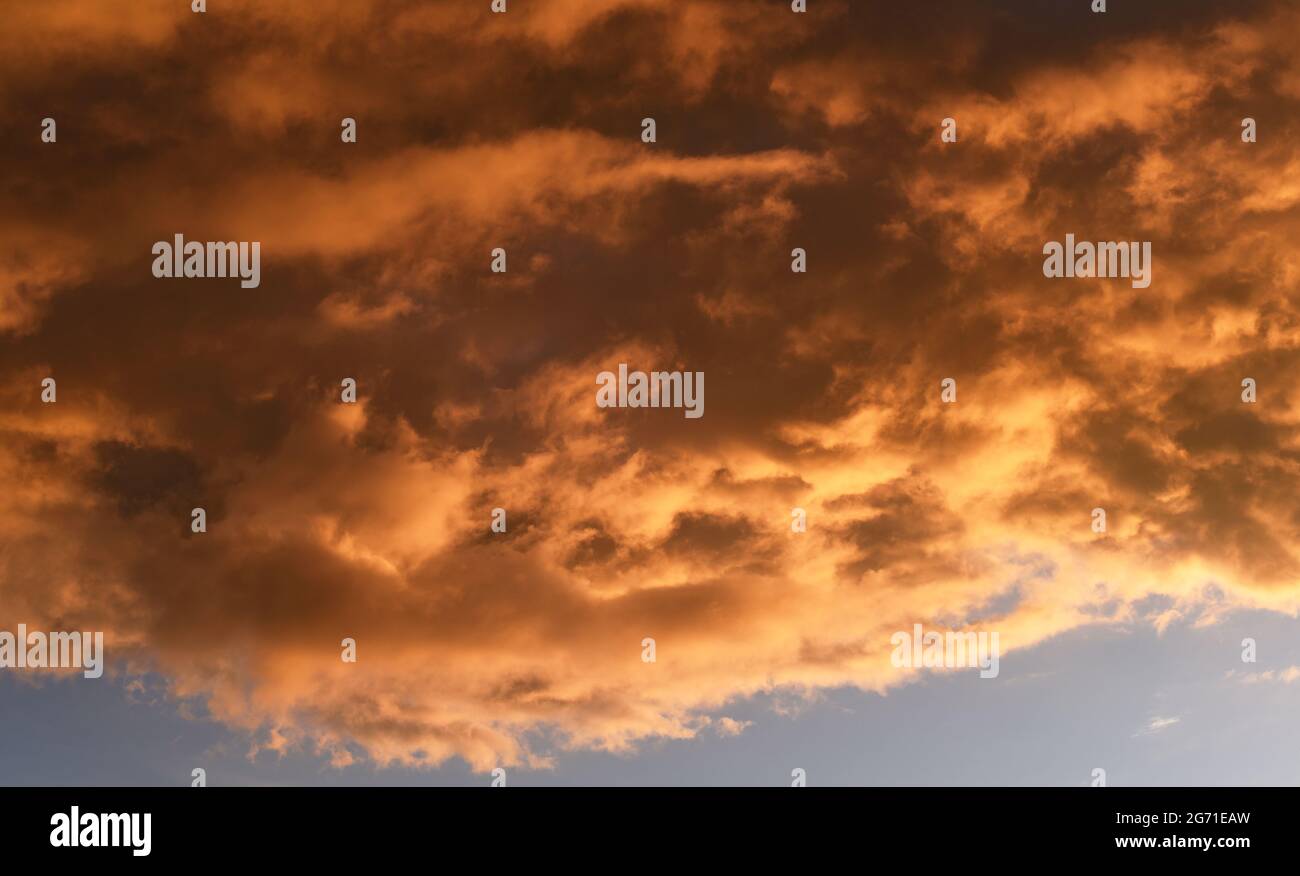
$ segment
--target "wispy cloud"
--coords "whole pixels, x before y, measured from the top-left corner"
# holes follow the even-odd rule
[[[1137,737],[1154,735],[1160,733],[1181,721],[1181,717],[1153,717],[1148,721],[1146,725],[1133,734],[1135,738]]]
[[[1243,684],[1275,683],[1290,684],[1300,680],[1300,666],[1295,665],[1279,670],[1266,670],[1262,672],[1255,672],[1238,674],[1236,678]]]

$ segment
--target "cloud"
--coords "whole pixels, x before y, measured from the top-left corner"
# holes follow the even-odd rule
[[[1181,717],[1152,717],[1144,727],[1134,734],[1134,737],[1148,736],[1160,733],[1172,726],[1177,724],[1181,721]]]
[[[1300,666],[1293,665],[1281,670],[1266,670],[1262,672],[1245,673],[1238,677],[1243,684],[1255,684],[1275,682],[1285,684],[1290,684],[1300,680]]]
[[[754,723],[747,721],[741,721],[725,716],[718,718],[716,725],[716,730],[720,736],[729,737],[739,736]]]
[[[1295,16],[1283,3],[1181,4],[1178,28],[1140,16],[1085,35],[1043,9],[1009,22],[959,7],[936,15],[829,4],[798,18],[780,4],[628,2],[526,5],[501,16],[418,3],[236,4],[203,17],[150,5],[132,25],[63,3],[24,13],[24,70],[2,94],[8,112],[33,119],[33,137],[0,145],[15,182],[0,193],[10,233],[0,253],[0,539],[0,614],[34,626],[106,630],[110,673],[159,672],[174,702],[197,698],[259,750],[316,750],[340,768],[362,760],[418,767],[460,756],[476,768],[547,763],[566,747],[632,751],[647,738],[740,733],[748,723],[720,716],[738,699],[766,693],[788,714],[843,684],[885,693],[918,677],[890,665],[890,634],[913,627],[997,629],[1004,654],[1091,624],[1213,622],[1235,607],[1299,611],[1297,350],[1294,159],[1299,70],[1283,36]],[[261,240],[263,285],[152,279],[149,246],[180,231],[190,239]],[[1064,236],[1154,241],[1153,286],[1042,277],[1041,245]],[[706,372],[707,416],[595,407],[595,375],[618,365]],[[59,143],[39,144],[36,123],[58,99]],[[1242,116],[1260,119],[1260,143],[1239,142]],[[938,121],[958,118],[959,143],[939,144]],[[659,143],[639,141],[643,116],[658,118]],[[342,117],[358,118],[358,143],[339,142]],[[208,511],[208,533],[188,531],[191,508]],[[808,250],[808,274],[789,271],[794,246]],[[487,269],[496,246],[509,251],[507,274]],[[357,380],[358,404],[340,404],[340,382]],[[957,404],[939,402],[940,380],[957,380]],[[44,377],[58,379],[58,403],[39,400]],[[1258,381],[1258,403],[1241,403],[1242,378]],[[358,662],[339,659],[344,637],[357,640]],[[495,507],[507,509],[507,532],[489,529]],[[1092,532],[1092,508],[1107,510],[1107,532]],[[807,512],[807,532],[791,531],[793,508]],[[656,662],[642,662],[643,638],[656,639]]]

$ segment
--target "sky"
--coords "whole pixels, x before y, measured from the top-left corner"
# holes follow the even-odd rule
[[[5,9],[0,69],[0,630],[104,631],[105,674],[0,667],[0,784],[185,785],[200,767],[211,785],[486,784],[503,768],[511,785],[788,785],[801,769],[810,785],[1050,785],[1129,784],[1294,784],[1300,780],[1300,520],[1299,261],[1300,9],[1285,0],[1120,2],[881,3],[678,0],[509,0],[504,14],[481,2],[211,0],[200,14],[184,0],[52,0]],[[153,245],[179,234],[192,241],[259,241],[260,280],[155,277]],[[703,374],[703,412],[598,405],[599,375],[619,367]],[[1150,243],[1152,279],[1044,276],[1044,245],[1067,239]],[[894,637],[924,630],[998,634],[1000,668],[900,666]]]

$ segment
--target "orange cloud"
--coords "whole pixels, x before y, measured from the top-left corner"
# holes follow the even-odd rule
[[[419,767],[461,756],[476,769],[552,762],[536,731],[553,730],[559,747],[629,750],[646,738],[743,733],[747,723],[719,714],[745,696],[850,685],[884,693],[918,676],[890,664],[891,633],[912,628],[999,630],[1004,653],[1089,624],[1211,622],[1240,607],[1300,612],[1296,352],[1295,62],[1285,51],[1294,16],[1278,4],[1254,16],[1196,6],[1184,28],[1089,38],[1070,58],[950,9],[933,27],[900,15],[892,32],[839,5],[800,19],[780,4],[628,2],[520,5],[518,19],[425,4],[232,4],[200,23],[150,5],[133,25],[63,2],[22,14],[48,48],[7,100],[27,108],[30,89],[66,96],[59,143],[10,146],[20,182],[0,193],[12,235],[0,258],[1,385],[0,613],[29,625],[107,630],[110,673],[162,672],[175,699],[202,698],[215,718],[247,732],[252,751],[309,748],[342,768],[361,759]],[[149,245],[178,231],[190,238],[261,240],[262,287],[151,278]],[[1040,247],[1065,235],[1154,242],[1156,279],[1148,290],[1105,280],[1046,280]],[[706,416],[595,406],[596,374],[619,365],[706,373]],[[122,50],[121,80],[92,100],[56,62],[82,34],[89,68]],[[1260,118],[1261,142],[1240,142],[1242,116]],[[342,116],[361,119],[357,144],[338,141]],[[939,118],[958,119],[958,144],[938,142]],[[659,118],[659,143],[638,140],[643,115]],[[435,48],[465,62],[419,71]],[[188,531],[191,508],[206,508],[208,533]],[[58,403],[39,402],[43,377],[58,379]],[[509,251],[507,274],[489,272],[494,246]],[[357,380],[358,404],[340,404],[340,381]],[[790,272],[794,246],[808,249],[808,273]],[[1242,378],[1258,381],[1257,403],[1240,401]],[[942,379],[957,380],[957,403],[940,401]],[[1153,618],[1140,606],[1155,593],[1169,601]],[[340,660],[343,638],[356,640],[358,662]],[[493,508],[507,510],[506,532],[491,531]],[[1092,530],[1093,508],[1107,510],[1107,531]]]

